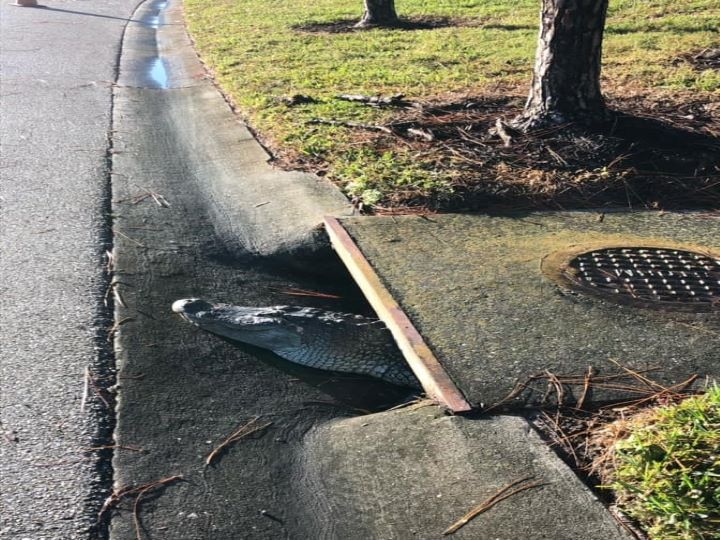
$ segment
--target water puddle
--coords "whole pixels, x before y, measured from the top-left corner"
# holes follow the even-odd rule
[[[168,89],[170,86],[170,74],[167,60],[163,58],[160,52],[160,44],[158,32],[165,24],[163,11],[169,6],[166,0],[150,2],[146,10],[141,17],[141,25],[146,29],[143,36],[140,38],[148,49],[156,51],[154,55],[151,54],[142,59],[140,68],[142,72],[143,87],[158,89]]]
[[[158,56],[159,57],[154,58],[149,69],[148,74],[152,82],[156,84],[151,86],[154,88],[168,89],[168,71],[162,58]]]
[[[150,6],[151,11],[145,15],[142,19],[142,23],[146,26],[154,29],[158,29],[163,24],[162,17],[162,11],[167,7],[168,1],[162,1],[160,2],[153,2]]]

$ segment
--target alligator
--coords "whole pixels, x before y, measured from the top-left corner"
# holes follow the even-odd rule
[[[311,307],[291,306],[245,307],[226,304],[213,304],[197,298],[179,300],[173,303],[172,310],[194,325],[230,340],[270,350],[278,356],[295,363],[314,368],[339,372],[366,375],[397,385],[420,389],[420,384],[402,356],[389,331],[380,320],[360,315],[334,312]]]

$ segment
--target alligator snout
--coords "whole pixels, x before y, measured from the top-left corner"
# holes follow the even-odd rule
[[[212,309],[213,305],[203,300],[195,298],[191,298],[187,299],[176,300],[172,305],[172,311],[181,315],[190,314],[195,314],[202,311],[208,311]]]

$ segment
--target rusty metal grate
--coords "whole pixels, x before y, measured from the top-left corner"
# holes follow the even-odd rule
[[[720,309],[720,260],[706,254],[670,248],[637,247],[599,249],[580,254],[570,261],[565,271],[565,277],[579,287],[590,292],[614,296],[619,301],[649,305],[676,306],[705,311]]]

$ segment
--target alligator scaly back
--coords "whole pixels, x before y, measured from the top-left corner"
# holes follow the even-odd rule
[[[419,383],[402,356],[389,331],[380,320],[359,315],[333,312],[316,308],[293,306],[247,307],[224,304],[214,304],[198,299],[185,299],[174,302],[172,309],[186,320],[203,329],[231,340],[264,348],[287,360],[313,368],[372,376],[397,385],[421,388]]]

